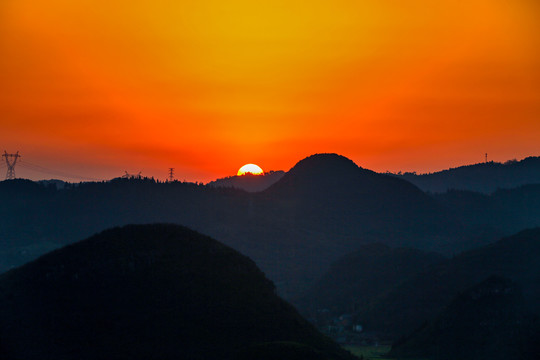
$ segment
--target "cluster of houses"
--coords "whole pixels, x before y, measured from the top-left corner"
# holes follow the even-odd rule
[[[331,312],[327,309],[320,309],[312,320],[322,332],[331,337],[339,343],[344,344],[371,345],[377,346],[380,342],[379,338],[376,334],[365,331],[362,325],[356,322],[354,314],[344,314],[337,316],[332,316]]]

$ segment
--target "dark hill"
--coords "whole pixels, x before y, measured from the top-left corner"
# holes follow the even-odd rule
[[[241,176],[231,176],[213,181],[208,183],[207,186],[214,187],[229,187],[241,189],[250,192],[256,192],[263,191],[282,178],[285,172],[280,170],[281,171],[270,171],[260,175],[254,175],[249,173]]]
[[[111,229],[75,244],[62,248],[0,276],[0,359],[230,359],[252,353],[265,355],[265,348],[276,350],[282,359],[296,359],[297,352],[319,354],[321,359],[350,359],[349,355],[314,329],[288,304],[276,296],[274,286],[250,259],[212,239],[183,227],[171,225],[140,225]]]
[[[409,181],[425,191],[434,192],[444,192],[450,189],[454,189],[475,191],[485,193],[490,193],[501,188],[512,188],[528,184],[540,184],[540,157],[528,157],[520,161],[513,160],[503,163],[492,162],[463,166],[429,174],[417,175],[413,173],[407,173],[397,176]]]
[[[339,188],[338,185],[348,184],[355,187],[361,184],[357,183],[362,172],[367,172],[370,170],[365,170],[359,167],[351,160],[343,156],[336,154],[328,153],[326,154],[316,154],[308,157],[300,161],[285,174],[283,178],[268,190],[273,194],[284,194],[297,196],[302,193],[310,194],[314,191],[320,191],[325,188],[343,191],[343,188]]]
[[[430,247],[426,240],[432,240],[436,234],[444,236],[456,230],[457,224],[450,226],[451,222],[443,209],[435,201],[409,182],[361,168],[348,158],[335,154],[316,154],[300,161],[276,183],[262,193],[267,197],[277,201],[286,212],[282,215],[292,217],[289,222],[314,231],[323,231],[333,236],[366,237],[395,245],[413,245],[419,247]]]
[[[415,186],[406,181],[399,180],[391,176],[376,173],[358,166],[351,160],[337,154],[315,154],[300,161],[291,169],[275,184],[266,191],[275,196],[292,196],[299,198],[306,196],[311,200],[313,195],[318,196],[314,199],[319,199],[346,193],[353,195],[366,195],[375,190],[377,193],[382,190],[390,191],[389,197],[398,197],[394,200],[414,199],[419,200],[415,196],[422,198],[425,202],[429,202],[429,198]],[[387,199],[381,196],[383,200]]]
[[[454,299],[441,313],[435,320],[427,324],[406,338],[395,343],[389,356],[399,358],[424,358],[446,360],[460,359],[467,360],[504,360],[508,359],[535,360],[540,358],[540,322],[538,318],[527,313],[523,308],[523,299],[518,285],[510,280],[493,276],[465,291]]]
[[[354,313],[367,306],[382,294],[414,276],[445,260],[441,255],[408,248],[391,248],[382,244],[370,244],[363,246],[359,250],[344,257],[333,263],[329,271],[295,302],[298,308],[314,317],[323,309],[328,310],[332,316],[337,316],[347,313]]]
[[[324,274],[332,262],[367,243],[380,242],[391,246],[412,247],[432,250],[447,249],[456,238],[461,239],[463,229],[439,203],[408,182],[394,177],[380,174],[359,167],[351,160],[336,154],[316,154],[300,161],[276,183],[266,190],[257,194],[266,211],[272,211],[275,221],[268,229],[282,228],[285,235],[279,234],[274,238],[283,240],[288,251],[281,251],[278,260],[289,273],[272,274],[274,279],[286,279],[290,289],[289,298],[308,284]],[[294,285],[290,279],[303,279]]]
[[[364,324],[366,329],[383,331],[395,335],[402,335],[419,326],[424,322],[434,318],[457,294],[492,275],[502,276],[518,283],[523,291],[525,305],[529,311],[540,315],[540,228],[524,231],[489,245],[465,252],[420,274],[389,291],[374,303],[359,312],[358,322]]]

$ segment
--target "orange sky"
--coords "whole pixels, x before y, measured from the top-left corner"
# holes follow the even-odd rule
[[[24,161],[63,172],[96,178],[112,178],[126,171],[165,179],[168,167],[175,167],[178,179],[205,181],[234,174],[244,163],[256,163],[266,170],[288,169],[306,155],[321,152],[337,152],[354,160],[358,165],[380,171],[430,171],[482,161],[484,152],[497,161],[540,154],[540,6],[537,0],[406,0],[263,1],[97,0],[1,0],[0,5],[0,126],[0,150],[21,151]],[[17,176],[34,178],[52,177],[17,167]]]

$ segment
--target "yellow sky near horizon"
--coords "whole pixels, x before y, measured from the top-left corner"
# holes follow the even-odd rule
[[[431,171],[483,160],[484,151],[497,161],[539,154],[540,124],[540,7],[534,0],[408,1],[383,0],[357,1],[202,1],[4,0],[0,5],[0,141],[9,152],[19,150],[30,162],[91,177],[108,178],[127,170],[165,178],[168,167],[175,167],[179,178],[203,181],[233,174],[244,163],[256,163],[266,170],[290,168],[299,159],[316,152],[338,152],[353,159],[358,165],[380,171],[401,170]]]

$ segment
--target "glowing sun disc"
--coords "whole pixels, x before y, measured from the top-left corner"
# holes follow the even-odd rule
[[[246,164],[239,169],[237,175],[240,176],[248,174],[258,175],[262,175],[264,173],[262,169],[258,166],[254,164]]]

